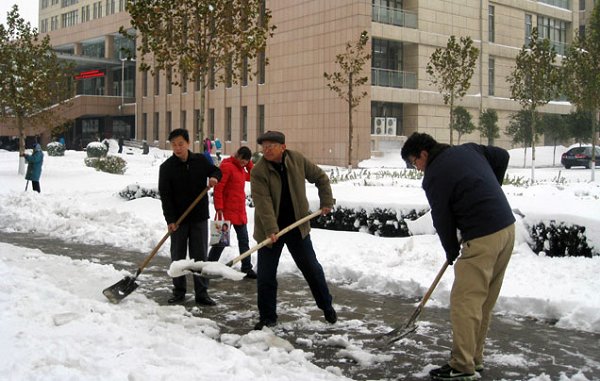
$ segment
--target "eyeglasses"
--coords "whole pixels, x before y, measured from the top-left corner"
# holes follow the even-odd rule
[[[414,167],[416,168],[416,161],[420,158],[420,154],[417,156],[413,157],[413,159],[410,159],[410,164]]]

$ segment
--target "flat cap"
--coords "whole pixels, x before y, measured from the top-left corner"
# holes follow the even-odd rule
[[[275,142],[281,144],[285,144],[285,135],[282,133],[278,131],[267,131],[261,135],[257,138],[257,143],[262,145],[263,141],[270,141]]]

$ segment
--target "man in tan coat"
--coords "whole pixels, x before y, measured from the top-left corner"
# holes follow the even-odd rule
[[[323,310],[325,319],[332,324],[337,321],[337,315],[332,305],[332,301],[322,268],[316,257],[310,237],[310,223],[306,222],[277,239],[276,233],[298,220],[310,214],[306,191],[305,180],[317,186],[323,215],[330,213],[334,202],[328,176],[316,165],[311,162],[300,153],[286,149],[284,133],[276,131],[268,131],[258,137],[257,142],[262,145],[263,157],[254,167],[251,173],[251,182],[252,196],[255,206],[255,220],[254,237],[257,243],[271,237],[272,244],[259,249],[257,267],[257,301],[259,312],[259,321],[254,328],[259,330],[266,326],[274,326],[277,321],[276,305],[277,301],[277,268],[283,247],[285,243],[297,266],[301,271],[309,286],[318,307]]]

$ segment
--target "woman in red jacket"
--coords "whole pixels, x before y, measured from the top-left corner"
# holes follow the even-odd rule
[[[251,159],[252,152],[246,145],[239,148],[234,156],[224,159],[219,166],[222,173],[222,178],[214,188],[214,205],[218,219],[229,220],[236,232],[240,255],[249,249],[249,242],[247,224],[245,182],[250,180],[250,172],[253,166]],[[251,257],[249,256],[242,260],[241,271],[246,273],[246,278],[252,279],[256,279],[256,274],[252,268]],[[223,246],[212,246],[208,256],[208,261],[218,261],[224,248]]]

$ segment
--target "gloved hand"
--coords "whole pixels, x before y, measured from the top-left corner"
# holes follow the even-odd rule
[[[454,261],[455,261],[459,254],[458,252],[454,253],[450,253],[446,252],[446,257],[448,265],[452,265]]]

